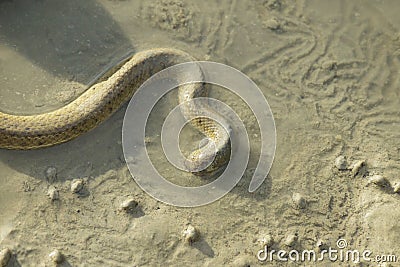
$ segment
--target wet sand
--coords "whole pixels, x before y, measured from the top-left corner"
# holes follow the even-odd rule
[[[139,1],[47,1],[0,1],[0,109],[7,112],[29,114],[44,112],[62,106],[76,97],[102,72],[127,53],[157,47],[171,47],[184,50],[200,60],[210,60],[227,64],[240,70],[256,82],[269,102],[275,119],[277,134],[277,150],[270,174],[262,186],[253,194],[247,191],[259,151],[258,128],[250,110],[236,97],[221,90],[213,90],[212,95],[233,107],[244,121],[251,137],[252,154],[248,169],[240,182],[229,194],[212,204],[197,208],[179,208],[166,205],[153,199],[138,187],[126,167],[121,146],[121,130],[125,107],[96,129],[66,144],[35,151],[0,151],[0,249],[9,248],[13,256],[8,266],[52,266],[48,254],[57,248],[66,258],[60,266],[259,266],[295,266],[294,262],[260,262],[256,256],[263,245],[258,241],[268,234],[273,238],[272,249],[315,249],[321,242],[336,249],[337,239],[346,239],[348,249],[371,250],[373,254],[400,255],[399,236],[400,196],[396,191],[396,182],[400,182],[400,96],[399,83],[400,23],[398,1],[290,1],[268,0],[246,1],[175,1],[171,0]],[[159,170],[169,173],[176,183],[195,185],[205,182],[192,175],[178,175],[154,148]],[[190,224],[200,231],[200,239],[190,245],[184,242],[182,232]],[[138,203],[129,213],[121,211],[120,204],[131,197]],[[70,191],[72,179],[82,179],[84,189],[77,194]],[[349,266],[347,262],[301,263],[306,266]],[[340,156],[346,157],[348,165],[343,171],[337,168],[334,161]],[[59,199],[51,201],[46,194],[51,186],[59,191]],[[177,100],[172,96],[159,107],[165,110]],[[361,160],[365,163],[358,172],[352,170],[352,164]],[[287,237],[296,233],[299,238],[288,247]],[[387,180],[384,184],[371,180],[374,175],[380,175]],[[56,176],[45,175],[49,167],[56,167]],[[150,139],[157,143],[159,132],[150,132]],[[197,134],[193,131],[185,140],[186,144]],[[305,201],[299,207],[298,195]],[[155,117],[155,124],[163,119]],[[378,266],[376,262],[364,265]]]

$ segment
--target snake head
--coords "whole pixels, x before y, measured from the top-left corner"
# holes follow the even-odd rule
[[[225,169],[226,164],[229,160],[230,156],[230,145],[223,149],[216,149],[215,145],[212,141],[196,150],[191,153],[185,162],[185,165],[188,171],[198,176],[213,176],[219,173]]]

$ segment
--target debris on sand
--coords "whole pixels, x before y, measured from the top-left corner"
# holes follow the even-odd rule
[[[198,229],[193,226],[189,224],[185,230],[182,233],[185,243],[189,244],[190,245],[195,242],[199,240],[200,236],[200,233]]]
[[[53,251],[49,254],[49,256],[50,260],[54,263],[59,264],[63,262],[64,261],[64,257],[62,253],[58,250],[57,249]]]
[[[347,170],[348,168],[348,164],[346,158],[347,157],[340,155],[342,156],[338,156],[335,160],[335,165],[338,170]]]
[[[130,212],[131,212],[138,206],[138,202],[134,199],[135,198],[129,197],[121,203],[120,208],[121,211]]]
[[[72,179],[71,186],[71,192],[74,193],[79,193],[83,188],[83,180],[81,179],[74,179],[73,181]]]
[[[381,187],[390,187],[390,184],[388,180],[381,175],[374,174],[376,175],[369,176],[368,179],[368,184],[374,184]]]
[[[292,196],[292,200],[296,208],[301,209],[302,209],[306,208],[307,204],[307,202],[305,198],[299,193],[294,193]]]
[[[276,31],[278,31],[281,27],[281,25],[279,21],[275,18],[272,18],[270,19],[265,22],[265,26],[271,30]]]
[[[257,241],[260,245],[270,247],[272,246],[274,241],[272,235],[270,234],[264,234],[260,236],[257,240]]]
[[[289,247],[293,247],[297,241],[298,239],[298,234],[296,233],[291,233],[293,234],[289,234],[284,241],[284,244]]]
[[[53,186],[52,186],[48,189],[47,194],[47,196],[53,201],[58,200],[59,198],[59,191]]]
[[[356,160],[352,165],[351,169],[353,177],[357,176],[358,175],[364,176],[366,174],[365,165],[365,160]]]
[[[400,182],[394,182],[392,186],[393,192],[396,193],[400,193]]]

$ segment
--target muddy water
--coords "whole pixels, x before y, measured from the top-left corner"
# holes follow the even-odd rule
[[[36,151],[0,151],[1,166],[0,171],[0,248],[9,247],[15,255],[13,264],[32,266],[50,264],[47,255],[56,248],[65,255],[66,263],[75,266],[156,266],[164,264],[179,266],[259,265],[256,254],[263,247],[257,240],[270,233],[274,240],[273,249],[315,249],[319,240],[335,249],[338,238],[346,239],[349,249],[370,249],[375,254],[392,254],[400,257],[398,211],[400,198],[390,186],[381,187],[367,181],[374,173],[384,176],[392,186],[399,180],[400,95],[399,84],[400,19],[397,1],[281,1],[277,0],[241,1],[178,1],[168,0],[146,1],[35,1],[0,1],[0,109],[7,112],[29,114],[38,113],[57,108],[77,97],[96,77],[128,53],[156,47],[174,47],[188,52],[198,59],[221,62],[239,69],[256,82],[268,100],[275,118],[277,134],[277,150],[272,170],[261,188],[251,195],[247,189],[256,162],[259,144],[258,128],[250,110],[236,97],[216,88],[211,94],[232,106],[245,122],[251,139],[252,154],[248,169],[236,188],[217,202],[200,208],[184,209],[169,206],[152,199],[137,186],[125,166],[121,145],[123,109],[94,131],[63,145]],[[204,184],[198,177],[176,173],[155,149],[153,154],[158,169],[170,174],[171,181],[188,185]],[[367,162],[362,172],[355,175],[349,170],[339,171],[333,163],[340,154],[346,157],[350,165],[359,159]],[[181,233],[189,223],[198,228],[202,238],[190,247],[182,242]],[[119,204],[131,195],[140,204],[133,214],[119,212]],[[87,194],[77,195],[70,191],[71,179],[84,178]],[[295,207],[292,199],[294,192],[302,195],[308,204],[302,209]],[[49,185],[59,189],[60,200],[50,201],[46,195]],[[57,168],[57,176],[53,182],[46,178],[45,171],[50,165]],[[168,111],[176,101],[172,95],[160,105],[160,111]],[[295,233],[299,236],[292,248],[285,246],[286,237]],[[159,133],[150,126],[149,140],[157,145]],[[347,265],[347,262],[304,263],[306,265]],[[188,146],[197,135],[189,132],[182,142]],[[276,261],[267,265],[292,265]],[[163,118],[154,116],[154,126]]]

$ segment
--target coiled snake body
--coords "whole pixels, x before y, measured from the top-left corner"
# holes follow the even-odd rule
[[[132,97],[141,84],[154,74],[168,67],[182,62],[193,61],[192,57],[182,51],[173,49],[154,49],[137,53],[125,63],[113,74],[107,79],[93,85],[77,98],[68,104],[54,111],[35,115],[13,115],[0,112],[0,148],[26,150],[51,146],[68,141],[92,129],[108,118],[128,100]],[[210,143],[193,152],[190,156],[189,169],[196,169],[202,164],[201,160],[208,157],[215,157],[214,163],[207,168],[207,172],[214,171],[219,168],[227,161],[230,154],[230,146],[228,133],[217,123],[210,119],[198,117],[194,118],[200,108],[209,108],[204,106],[183,105],[182,111],[185,118],[193,118],[190,123],[214,142],[212,147]],[[207,90],[200,83],[179,87],[179,102],[183,103],[194,98],[207,95]]]

